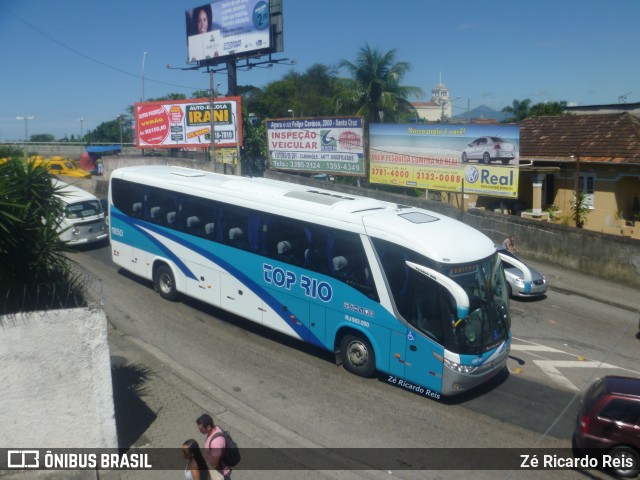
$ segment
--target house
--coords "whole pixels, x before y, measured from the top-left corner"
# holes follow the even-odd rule
[[[543,214],[545,210],[558,212],[555,216],[568,225],[576,224],[571,218],[573,198],[577,187],[584,195],[589,208],[584,229],[632,236],[640,239],[640,218],[634,218],[634,197],[640,197],[640,118],[627,112],[619,113],[610,113],[531,117],[520,122],[520,162],[519,203],[525,207],[530,206],[532,214]]]

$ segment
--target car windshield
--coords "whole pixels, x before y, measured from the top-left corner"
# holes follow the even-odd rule
[[[69,204],[65,207],[65,217],[68,219],[80,219],[84,218],[98,215],[102,213],[103,211],[99,201],[95,200],[88,200],[86,201]]]
[[[495,348],[508,338],[510,327],[510,319],[508,310],[509,300],[503,268],[497,253],[479,262],[456,265],[438,263],[413,251],[375,238],[373,242],[379,257],[399,316],[416,329],[454,353],[465,354],[480,354]],[[470,301],[470,309],[460,308],[452,294],[428,274],[426,270],[410,267],[409,263],[426,267],[448,277],[463,288]]]

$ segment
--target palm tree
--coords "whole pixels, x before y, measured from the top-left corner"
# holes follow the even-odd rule
[[[355,63],[345,60],[340,61],[339,67],[344,67],[349,70],[353,78],[341,80],[340,85],[341,89],[336,99],[337,113],[349,114],[362,116],[368,123],[397,122],[402,116],[415,112],[414,108],[408,100],[410,96],[419,97],[423,95],[423,91],[418,87],[400,85],[402,80],[410,69],[410,65],[405,62],[395,62],[395,49],[384,53],[372,48],[367,44],[359,50]]]

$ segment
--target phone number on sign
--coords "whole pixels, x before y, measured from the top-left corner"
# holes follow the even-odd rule
[[[389,176],[401,178],[409,178],[409,172],[405,170],[396,170],[380,168],[372,168],[370,173],[374,176]]]
[[[461,183],[461,176],[452,174],[435,173],[431,172],[432,173],[416,172],[416,180],[427,180],[444,182],[448,182]]]
[[[295,161],[287,161],[275,160],[271,159],[271,165],[276,168],[298,169],[311,170],[324,170],[336,172],[340,172],[362,173],[362,168],[357,164],[344,164],[328,162]]]

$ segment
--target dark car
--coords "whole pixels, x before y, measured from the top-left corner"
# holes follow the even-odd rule
[[[573,445],[575,456],[590,455],[608,456],[611,471],[618,476],[630,478],[637,476],[640,468],[640,378],[613,376],[605,376],[592,384],[585,393],[582,399],[573,437]],[[603,461],[602,466],[607,466]]]

